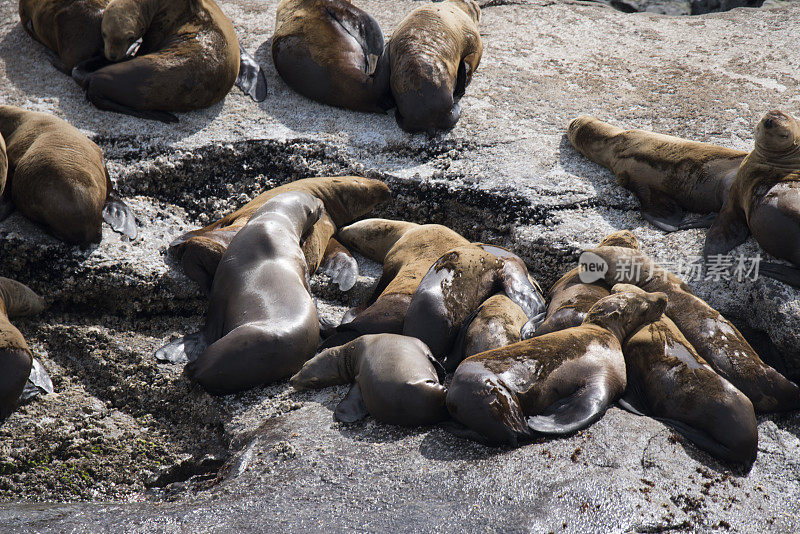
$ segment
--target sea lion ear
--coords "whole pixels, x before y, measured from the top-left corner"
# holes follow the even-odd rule
[[[355,422],[362,419],[368,415],[368,412],[365,405],[358,382],[354,382],[348,393],[342,401],[337,406],[334,413],[335,419],[342,422],[349,423]]]

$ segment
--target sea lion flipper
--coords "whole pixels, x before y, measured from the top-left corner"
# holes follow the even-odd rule
[[[725,254],[746,240],[750,231],[745,221],[738,214],[735,210],[730,208],[726,205],[718,215],[706,234],[706,239],[703,251],[704,258],[707,258],[712,255]]]
[[[334,413],[335,418],[339,421],[347,423],[351,423],[362,419],[368,415],[358,382],[354,383],[345,397],[337,406]]]
[[[521,340],[529,339],[536,336],[539,328],[545,322],[547,315],[546,311],[539,314],[529,319],[522,327],[520,331],[520,336]]]
[[[50,376],[38,360],[33,357],[31,371],[19,400],[19,404],[24,404],[31,401],[34,398],[40,395],[54,393],[54,388]]]
[[[655,418],[659,421],[672,428],[689,440],[696,446],[701,449],[706,451],[716,458],[732,462],[747,464],[752,464],[756,458],[757,450],[755,441],[751,447],[729,447],[717,440],[707,433],[700,429],[688,425],[681,421],[665,418]]]
[[[115,112],[147,120],[153,120],[168,123],[175,123],[179,122],[177,116],[171,113],[165,111],[147,110],[140,110],[127,106],[106,98],[97,92],[92,90],[91,79],[90,77],[87,82],[87,97],[93,105],[102,110]],[[73,68],[73,78],[75,78],[75,72]]]
[[[86,90],[88,84],[90,75],[95,71],[110,64],[111,63],[102,53],[98,55],[87,59],[75,65],[70,73],[69,73],[79,86]]]
[[[627,390],[626,394],[617,401],[618,406],[637,416],[646,416],[645,411],[641,405],[638,396]]]
[[[540,292],[531,282],[528,276],[527,270],[521,260],[505,259],[502,271],[501,282],[506,294],[511,300],[522,308],[529,320],[536,320],[531,326],[534,331],[539,324],[544,321],[546,310],[545,302]]]
[[[104,221],[109,224],[114,231],[122,234],[133,240],[138,236],[138,231],[134,214],[128,205],[120,198],[116,194],[112,192],[108,196],[102,212]]]
[[[155,356],[157,360],[170,363],[177,364],[191,362],[197,359],[207,347],[208,343],[205,335],[203,331],[199,331],[192,334],[188,334],[167,344],[156,351]]]
[[[267,96],[267,82],[263,71],[258,63],[244,49],[240,47],[240,60],[239,73],[235,82],[236,86],[256,102],[261,102],[265,100]]]
[[[348,250],[333,239],[331,239],[326,250],[320,265],[318,271],[330,277],[332,282],[336,283],[341,291],[349,291],[355,284],[358,278],[359,272],[358,263]]]
[[[770,262],[762,262],[759,266],[759,273],[770,278],[777,280],[796,288],[800,288],[800,269],[796,267]]]
[[[560,399],[549,406],[540,414],[526,418],[528,427],[534,431],[545,434],[570,434],[586,427],[601,417],[605,412],[609,404],[608,399],[609,388],[601,381],[592,381],[577,390],[570,396]]]

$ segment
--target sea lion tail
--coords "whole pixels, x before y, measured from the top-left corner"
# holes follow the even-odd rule
[[[175,340],[155,351],[155,358],[162,362],[166,362],[175,364],[191,362],[197,359],[203,353],[209,344],[203,331],[198,331]]]
[[[138,235],[138,230],[135,217],[129,206],[118,196],[116,192],[111,191],[108,196],[102,211],[103,220],[110,225],[115,232],[123,234],[132,240],[136,239]]]
[[[254,102],[261,102],[265,100],[267,96],[267,82],[263,71],[258,63],[244,49],[240,47],[240,61],[239,72],[235,84],[240,90],[251,98]]]
[[[49,375],[45,369],[37,359],[33,357],[31,371],[19,400],[20,405],[27,403],[39,395],[52,394],[54,391],[53,383]]]
[[[7,278],[0,277],[0,298],[5,304],[7,316],[11,317],[35,315],[41,312],[46,308],[46,304],[45,300],[24,284]]]

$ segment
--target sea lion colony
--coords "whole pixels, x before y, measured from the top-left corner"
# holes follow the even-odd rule
[[[595,281],[582,280],[583,263],[565,274],[549,291],[549,306],[521,259],[503,247],[471,242],[445,226],[383,219],[359,219],[390,196],[387,186],[378,180],[349,176],[304,179],[267,191],[234,213],[174,241],[169,251],[210,296],[205,328],[160,348],[156,358],[185,366],[185,374],[213,394],[224,394],[290,378],[296,390],[351,382],[353,386],[334,414],[347,423],[369,415],[390,424],[419,425],[447,420],[454,433],[489,444],[515,444],[541,436],[573,433],[595,422],[615,401],[633,413],[657,418],[723,461],[750,463],[755,459],[757,440],[755,413],[800,409],[800,388],[762,361],[740,332],[677,277],[640,252],[634,235],[624,230],[608,236],[590,253],[610,267]],[[240,48],[231,24],[212,0],[20,0],[20,17],[25,31],[52,51],[54,66],[74,77],[98,108],[169,122],[178,119],[171,113],[208,106],[224,97],[234,83],[258,102],[267,95],[261,68]],[[481,60],[480,9],[473,0],[454,0],[417,7],[400,24],[387,44],[375,19],[345,0],[283,0],[278,7],[271,56],[280,75],[295,91],[320,102],[361,111],[385,112],[391,108],[404,131],[433,133],[454,127],[462,111],[458,103]],[[724,254],[752,233],[764,250],[794,265],[769,263],[764,273],[800,287],[796,241],[800,227],[800,124],[786,112],[770,111],[759,123],[751,153],[638,130],[626,131],[592,117],[579,117],[570,123],[566,136],[579,152],[611,170],[641,201],[644,218],[666,231],[709,226],[705,254]],[[15,208],[63,241],[83,247],[99,241],[101,220],[127,236],[136,236],[134,216],[114,191],[100,149],[67,123],[49,115],[3,105],[0,116],[0,218]],[[10,318],[42,311],[45,302],[24,285],[0,277],[0,417],[7,418],[17,404],[52,390],[52,384]],[[384,265],[372,297],[349,311],[339,325],[321,325],[307,280],[320,269],[346,291],[359,273],[350,249]],[[613,267],[633,260],[646,267],[636,276]]]

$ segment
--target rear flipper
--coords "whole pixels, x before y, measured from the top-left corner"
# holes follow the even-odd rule
[[[347,423],[351,423],[362,419],[368,415],[358,382],[354,383],[345,397],[336,407],[334,414],[336,420]]]
[[[176,364],[180,364],[194,361],[204,352],[208,345],[204,331],[199,331],[180,338],[158,349],[155,354],[156,359],[160,361]]]
[[[235,84],[238,88],[256,102],[261,102],[265,100],[267,96],[267,84],[265,76],[259,64],[244,49],[240,47],[240,63],[239,72]]]
[[[677,211],[674,216],[664,216],[646,211],[641,212],[644,218],[658,228],[667,232],[672,232],[695,228],[709,228],[717,217],[717,213],[703,214],[685,214],[681,208],[678,213]]]
[[[323,273],[330,277],[332,282],[336,283],[341,291],[349,291],[355,284],[359,274],[359,270],[357,262],[347,249],[340,244],[335,239],[331,239],[326,249],[318,271]]]
[[[137,238],[138,234],[135,217],[131,209],[115,192],[111,192],[108,196],[104,207],[102,211],[104,221],[109,224],[114,231],[122,234],[133,240]]]
[[[796,288],[800,288],[800,268],[788,265],[774,263],[772,262],[765,262],[759,264],[759,273],[765,276],[782,282]]]
[[[33,357],[31,372],[19,400],[20,405],[25,404],[29,402],[39,395],[50,394],[54,392],[52,381],[48,373],[37,359]]]
[[[561,399],[548,406],[541,414],[526,418],[529,428],[539,433],[546,434],[564,435],[573,433],[587,427],[602,417],[610,403],[609,389],[602,381],[590,380],[582,387],[569,396]]]

